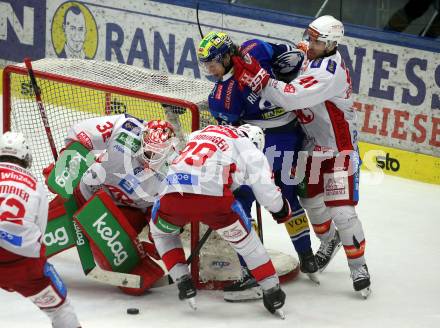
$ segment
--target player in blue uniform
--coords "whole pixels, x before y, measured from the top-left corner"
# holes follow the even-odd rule
[[[299,204],[296,193],[296,186],[290,178],[292,168],[296,162],[296,156],[302,145],[303,134],[294,114],[272,104],[259,96],[248,87],[240,88],[233,76],[233,67],[230,55],[240,54],[249,54],[258,59],[262,67],[280,80],[289,81],[295,77],[301,67],[304,57],[303,52],[293,46],[285,44],[274,44],[255,39],[244,42],[239,49],[225,32],[209,32],[199,44],[198,53],[199,62],[206,73],[215,77],[217,81],[209,97],[209,109],[211,113],[220,124],[240,125],[247,123],[259,126],[265,131],[265,147],[264,151],[272,167],[276,184],[291,204],[293,216],[285,225],[290,237],[299,257],[301,271],[308,274],[311,279],[318,282],[315,274],[318,268],[311,246],[308,221],[303,208]],[[249,216],[252,203],[255,199],[249,187],[242,186],[236,196],[240,201]],[[234,290],[240,285],[239,290],[252,283],[251,279],[244,274],[244,280],[230,287]],[[225,288],[225,299],[233,301],[235,296],[228,295],[229,289]]]

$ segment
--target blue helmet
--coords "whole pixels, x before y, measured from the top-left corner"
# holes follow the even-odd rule
[[[231,39],[226,33],[222,32],[209,32],[201,41],[197,53],[198,60],[203,63],[208,62],[215,60],[220,62],[224,55],[230,52],[232,48],[233,44]]]

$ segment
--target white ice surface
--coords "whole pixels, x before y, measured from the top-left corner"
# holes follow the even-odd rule
[[[302,327],[440,327],[440,186],[433,185],[387,176],[379,183],[373,184],[365,172],[361,180],[360,203],[357,209],[363,224],[367,241],[366,256],[371,276],[373,293],[368,300],[361,299],[354,293],[343,249],[320,277],[321,285],[316,287],[302,274],[295,280],[283,286],[287,296],[285,311],[287,319],[283,321],[269,314],[260,302],[234,304],[223,302],[221,291],[200,291],[197,297],[198,310],[194,313],[185,302],[178,301],[176,287],[172,285],[155,289],[141,297],[133,297],[122,294],[117,288],[85,279],[74,249],[50,259],[69,288],[69,295],[80,319],[83,328],[120,327],[203,327],[287,327],[291,328]],[[30,302],[19,295],[0,290],[0,328],[50,327],[49,320]],[[293,255],[294,251],[284,228],[275,224],[268,214],[263,215],[265,241],[267,246]],[[140,308],[140,315],[127,315],[125,310],[130,307]],[[317,238],[313,236],[312,240],[315,251],[318,246]]]

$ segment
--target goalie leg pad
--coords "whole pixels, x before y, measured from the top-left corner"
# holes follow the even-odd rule
[[[56,196],[49,204],[48,219],[47,227],[43,238],[43,242],[46,246],[45,251],[45,256],[50,257],[74,246],[75,242],[72,227],[72,215],[65,210],[64,201],[60,196]]]
[[[161,267],[149,258],[145,256],[140,262],[133,270],[128,273],[135,274],[141,276],[142,280],[142,288],[135,288],[119,287],[123,293],[130,295],[137,296],[143,295],[149,288],[151,288],[154,283],[164,276],[164,272]]]
[[[127,273],[131,271],[139,263],[140,259],[146,255],[143,250],[142,244],[137,240],[137,235],[123,214],[113,202],[110,196],[103,191],[99,191],[78,211],[75,213],[74,218],[90,242],[95,257],[98,263],[103,269]]]

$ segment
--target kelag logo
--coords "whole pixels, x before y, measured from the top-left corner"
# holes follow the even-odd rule
[[[61,58],[70,58],[93,59],[96,54],[98,43],[98,36],[97,25],[93,16],[87,7],[79,2],[70,1],[61,5],[56,11],[53,18],[51,29],[52,42],[56,55]]]
[[[24,57],[30,56],[34,59],[39,59],[45,57],[45,43],[46,1],[36,0],[24,0],[20,1],[12,0],[0,0],[0,59],[22,62]]]

